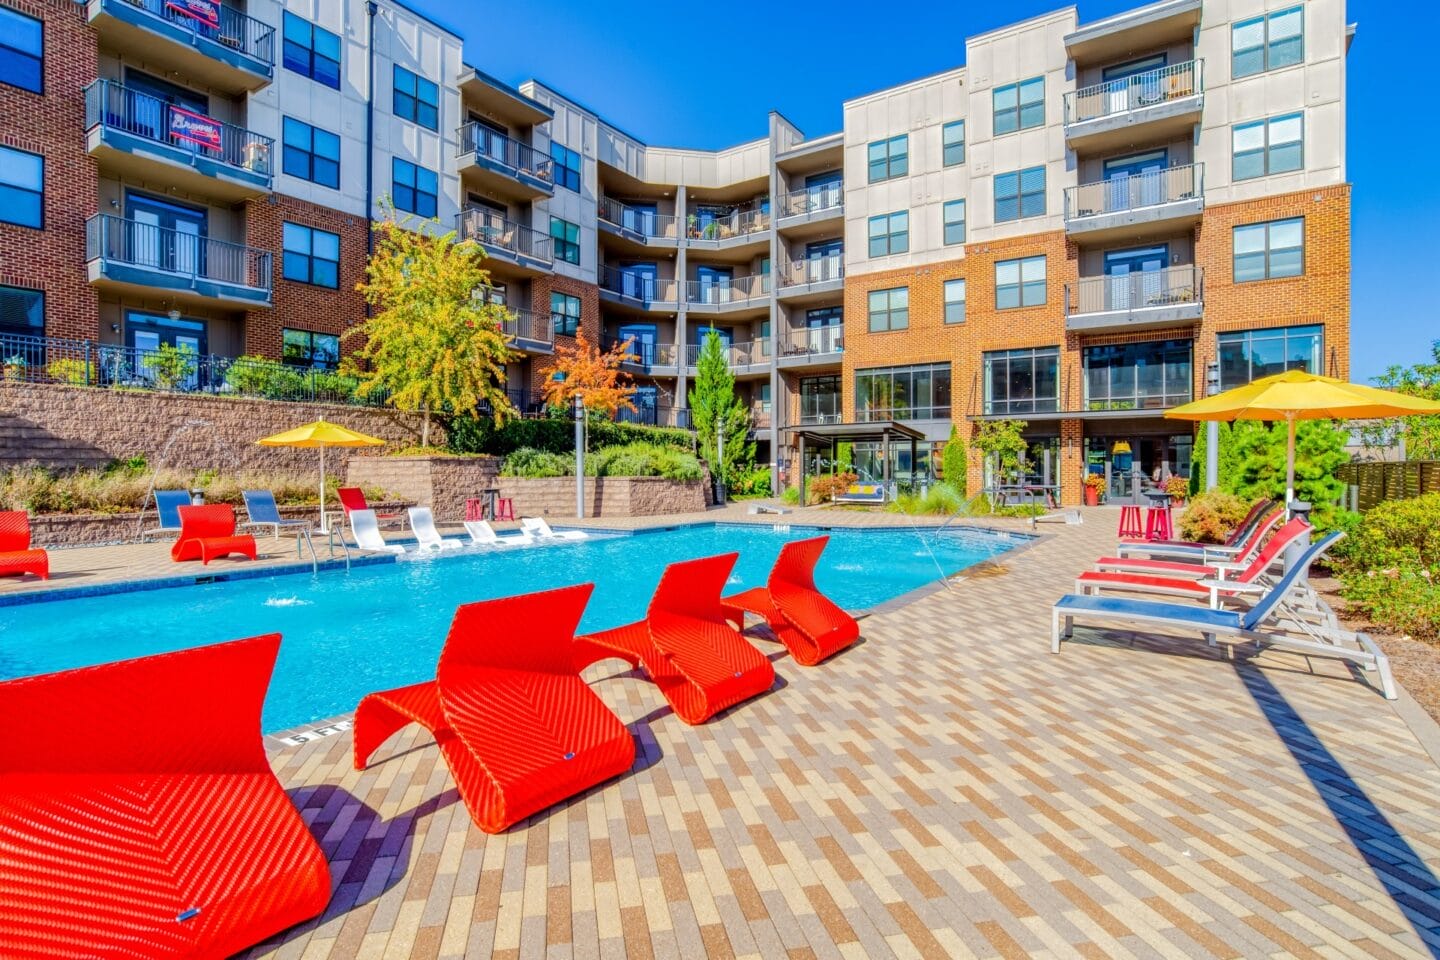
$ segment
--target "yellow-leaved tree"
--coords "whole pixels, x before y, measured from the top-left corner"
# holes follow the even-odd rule
[[[608,350],[603,352],[590,342],[582,329],[577,329],[574,347],[557,345],[550,376],[545,380],[543,388],[546,402],[551,407],[567,407],[573,404],[575,395],[580,393],[585,409],[613,417],[620,408],[635,410],[631,398],[635,391],[630,375],[621,369],[621,363],[634,360],[636,355],[629,340],[615,344]],[[558,381],[553,375],[557,370],[565,375]]]
[[[438,220],[429,236],[398,221],[392,208],[387,208],[385,217],[374,224],[375,242],[363,281],[356,286],[373,309],[370,317],[347,332],[345,337],[359,342],[346,369],[361,380],[357,391],[365,395],[385,393],[389,404],[400,410],[422,413],[422,445],[429,446],[431,416],[465,416],[487,406],[498,421],[515,414],[505,391],[505,364],[514,356],[502,327],[509,314],[505,306],[488,303],[489,273],[483,266],[484,254],[475,241],[457,239],[455,231],[438,233]]]

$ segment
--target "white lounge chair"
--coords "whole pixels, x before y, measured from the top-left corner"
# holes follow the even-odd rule
[[[457,539],[448,539],[441,536],[436,528],[431,507],[410,507],[408,511],[410,526],[416,537],[419,549],[424,550],[440,551],[448,549],[460,549],[463,544]]]
[[[589,536],[587,532],[580,530],[554,531],[544,518],[521,518],[522,530],[537,540],[578,540],[585,539]]]
[[[387,543],[380,533],[376,516],[373,510],[351,510],[348,515],[351,530],[357,546],[362,550],[403,555],[406,551],[403,546]]]
[[[487,521],[466,521],[464,525],[471,538],[472,544],[479,546],[511,547],[528,545],[534,543],[534,538],[527,532],[522,532],[513,535],[501,536],[493,529]]]

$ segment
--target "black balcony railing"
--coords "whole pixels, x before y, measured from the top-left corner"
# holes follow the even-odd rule
[[[165,0],[125,0],[130,4],[172,24],[187,29],[204,38],[230,48],[273,66],[274,62],[274,27],[227,5],[218,5],[218,28],[180,11],[178,4],[173,5]]]
[[[524,225],[504,218],[496,212],[482,207],[468,207],[459,213],[457,223],[458,236],[462,239],[472,239],[488,247],[547,263],[553,263],[551,237]]]
[[[459,129],[457,155],[461,157],[473,154],[510,169],[517,173],[523,173],[549,183],[553,182],[553,170],[552,161],[549,157],[529,146],[497,132],[480,123],[470,122]]]
[[[123,218],[100,214],[91,217],[86,223],[87,261],[102,260],[155,271],[175,276],[188,277],[267,291],[272,290],[272,255],[267,251]]]
[[[272,174],[273,139],[208,117],[201,126],[218,132],[218,143],[213,145],[201,141],[190,124],[193,115],[156,97],[130,89],[113,81],[97,80],[85,90],[86,128],[99,125],[203,157],[219,163],[268,178]]]
[[[633,410],[620,408],[615,415],[614,421],[641,425],[669,427],[684,429],[692,429],[690,413],[689,409],[660,404],[636,403]]]

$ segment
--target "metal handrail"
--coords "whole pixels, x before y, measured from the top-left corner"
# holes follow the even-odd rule
[[[726,348],[726,360],[731,367],[748,366],[767,363],[771,358],[771,344],[769,339],[730,343]],[[686,344],[686,362],[689,367],[696,367],[704,344]]]
[[[130,4],[174,26],[185,28],[200,36],[273,66],[275,28],[226,4],[218,4],[218,29],[184,13],[164,0],[125,0]]]
[[[629,340],[627,348],[631,359],[626,362],[648,369],[659,367],[673,367],[677,365],[678,349],[674,343],[648,343],[636,341],[632,338],[626,338],[610,335],[603,340],[603,348],[608,350]]]
[[[176,135],[181,108],[148,94],[134,90],[114,81],[102,80],[93,81],[84,91],[86,129],[100,125],[214,160],[229,166],[267,177],[272,173],[273,139],[232,124],[209,118],[220,130],[220,146],[216,148]]]
[[[839,411],[832,413],[815,413],[807,414],[802,412],[798,420],[798,425],[805,426],[838,423],[843,422],[843,414]],[[839,399],[837,395],[836,400],[838,404]]]
[[[1134,272],[1121,276],[1086,277],[1066,286],[1066,316],[1200,303],[1203,298],[1203,271],[1198,265],[1181,265],[1158,270]]]
[[[604,290],[645,303],[678,304],[678,284],[674,278],[650,277],[603,264],[599,269],[599,286]]]
[[[831,324],[826,326],[797,328],[784,331],[781,350],[783,355],[790,356],[825,354],[844,352],[844,329],[843,324]]]
[[[687,303],[714,305],[742,304],[765,297],[770,293],[769,273],[702,281],[698,280],[687,281]]]
[[[1203,163],[1157,169],[1066,188],[1064,211],[1066,221],[1134,210],[1203,197]]]
[[[793,286],[826,281],[842,279],[844,275],[843,253],[822,257],[799,260],[781,264],[781,286]]]
[[[698,214],[692,211],[687,215],[686,236],[689,241],[703,241],[718,242],[770,229],[771,221],[770,213],[758,199],[747,204],[736,207],[724,216],[713,218],[703,225],[699,223]]]
[[[474,240],[486,246],[500,249],[549,263],[553,262],[551,237],[522,224],[507,219],[494,211],[481,207],[468,207],[457,214],[457,233],[461,240]]]
[[[1070,124],[1119,114],[1173,100],[1185,98],[1203,92],[1202,60],[1193,60],[1082,88],[1066,94],[1064,98],[1064,123]]]
[[[553,162],[551,158],[530,146],[499,133],[476,121],[470,121],[457,130],[457,157],[463,157],[471,154],[488,159],[509,168],[516,173],[523,173],[553,184]]]
[[[690,409],[669,405],[636,403],[633,410],[623,408],[617,409],[614,420],[618,422],[654,426],[662,426],[683,429],[692,429]]]
[[[843,182],[832,182],[814,187],[808,187],[786,193],[779,198],[780,217],[785,217],[813,213],[843,207]]]
[[[649,238],[674,239],[678,237],[678,220],[676,216],[632,208],[623,202],[603,195],[597,202],[597,210],[598,218],[619,228]]]
[[[169,274],[210,280],[270,291],[272,287],[272,255],[268,251],[104,214],[96,214],[86,221],[86,261],[103,260],[156,270]]]
[[[553,344],[553,324],[548,315],[537,315],[529,309],[502,304],[508,315],[501,323],[501,330],[507,336],[546,343]]]

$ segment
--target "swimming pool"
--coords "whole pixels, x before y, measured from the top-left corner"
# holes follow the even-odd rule
[[[590,580],[597,585],[580,627],[595,631],[641,618],[666,563],[732,551],[740,553],[728,592],[762,584],[784,541],[816,535],[817,528],[705,524],[521,549],[467,553],[423,561],[358,566],[348,573],[325,571],[317,576],[290,574],[10,606],[0,615],[0,678],[37,674],[269,632],[283,633],[282,647],[262,719],[266,732],[286,729],[351,711],[364,693],[433,678],[436,660],[456,605]],[[871,607],[1015,547],[1023,539],[980,531],[834,530],[817,572],[817,585],[847,610]]]

